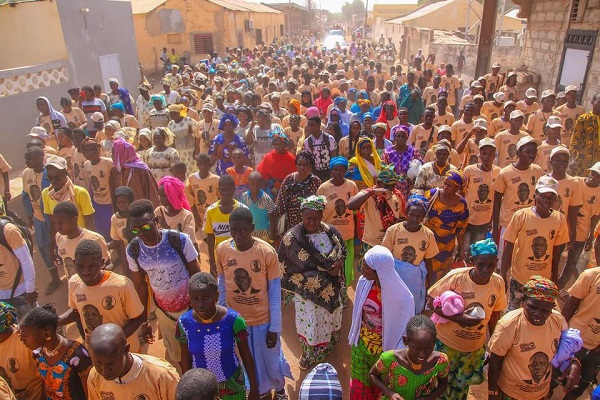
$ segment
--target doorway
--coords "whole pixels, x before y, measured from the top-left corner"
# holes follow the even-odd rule
[[[108,82],[109,78],[116,78],[119,82],[121,87],[125,87],[125,83],[123,82],[120,64],[119,54],[115,53],[114,54],[104,55],[99,57],[99,59],[102,77],[106,92],[110,92],[110,88]]]
[[[262,44],[263,40],[262,35],[262,29],[255,29],[256,44]]]

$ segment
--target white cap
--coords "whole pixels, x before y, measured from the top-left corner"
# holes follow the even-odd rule
[[[502,103],[505,101],[505,97],[506,97],[504,92],[497,92],[493,94],[493,97],[496,102]]]
[[[520,117],[524,117],[524,113],[522,111],[518,110],[513,110],[510,115],[510,119],[515,119]]]
[[[500,68],[501,66],[502,65],[498,62],[494,62],[492,65],[492,68]]]
[[[67,168],[67,162],[65,158],[60,157],[56,155],[51,155],[46,158],[46,160],[45,167],[50,166],[54,167],[61,170],[66,170]]]
[[[31,132],[27,135],[28,137],[39,138],[44,140],[48,140],[49,136],[45,128],[40,126],[36,126],[31,129]]]
[[[445,125],[441,125],[438,129],[438,134],[445,131],[448,132],[452,132],[452,128],[450,126],[443,124]]]
[[[522,149],[520,148],[530,143],[535,143],[538,147],[541,143],[541,141],[530,136],[531,135],[527,135],[519,139],[516,146],[517,146],[517,150],[518,150]]]
[[[562,121],[560,117],[556,116],[550,116],[547,121],[546,124],[547,127],[552,128],[564,128],[562,124]]]
[[[564,145],[560,145],[554,148],[553,148],[550,154],[550,159],[552,159],[555,155],[560,154],[565,154],[569,156],[570,158],[570,153],[568,149]]]
[[[551,89],[546,89],[548,90],[543,91],[541,97],[542,100],[548,97],[554,96],[555,97],[556,97],[556,93]]]
[[[485,99],[483,95],[479,94],[477,96],[476,94],[473,98],[473,101],[478,99],[484,101],[485,101]]]
[[[530,88],[526,90],[525,96],[528,98],[537,98],[537,90],[533,88]]]
[[[485,137],[479,141],[479,149],[483,148],[481,147],[490,146],[496,148],[495,141],[494,139],[487,137]]]
[[[546,175],[540,177],[536,184],[535,189],[538,193],[553,193],[558,195],[559,182],[550,176]]]
[[[100,112],[94,112],[91,116],[91,118],[92,122],[97,123],[104,122],[104,117],[102,113]]]
[[[201,112],[206,110],[211,112],[212,114],[214,111],[214,106],[211,104],[207,102],[203,104]]]
[[[596,162],[591,168],[587,169],[587,171],[593,171],[599,174],[600,174],[600,162]]]
[[[575,91],[576,93],[578,90],[578,88],[574,85],[567,85],[565,88],[564,92],[565,94],[571,91]]]
[[[516,107],[516,103],[514,101],[510,100],[506,101],[505,101],[503,105],[503,109],[507,108],[508,106],[512,106],[511,105]]]
[[[474,121],[474,129],[476,128],[486,130],[486,132],[488,128],[487,124],[487,120],[483,118],[479,118]]]

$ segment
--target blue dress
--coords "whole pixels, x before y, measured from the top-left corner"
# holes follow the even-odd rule
[[[220,145],[224,145],[221,157],[217,158],[215,170],[217,175],[222,176],[227,174],[226,170],[234,165],[231,159],[231,152],[228,147],[228,146],[232,145],[244,152],[245,157],[249,157],[249,151],[243,138],[235,133],[232,143],[225,143],[224,136],[223,134],[219,134],[214,138],[212,140],[208,152],[209,156],[215,153]]]

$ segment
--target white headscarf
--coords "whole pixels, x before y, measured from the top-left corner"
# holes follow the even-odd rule
[[[411,292],[396,272],[394,266],[394,258],[390,250],[380,245],[376,245],[365,253],[364,259],[367,265],[376,271],[381,285],[382,311],[382,322],[383,350],[387,351],[404,347],[402,340],[408,322],[415,314],[414,300]],[[362,323],[362,309],[365,301],[371,289],[373,282],[361,276],[358,281],[352,316],[352,323],[349,334],[349,343],[354,346],[358,345]]]

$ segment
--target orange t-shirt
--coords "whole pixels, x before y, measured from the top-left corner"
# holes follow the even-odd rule
[[[503,194],[500,210],[499,223],[501,227],[506,227],[516,211],[534,205],[533,196],[535,192],[535,186],[541,174],[540,167],[532,163],[529,168],[523,171],[515,168],[513,164],[501,169],[494,184],[494,191]]]
[[[497,158],[496,157],[497,164],[500,168],[504,168],[512,163],[516,162],[518,158],[516,145],[520,138],[527,136],[527,132],[521,131],[515,135],[511,134],[507,129],[496,134],[495,139]]]
[[[576,312],[572,317],[569,322],[570,327],[580,330],[584,349],[592,350],[600,345],[600,309],[597,304],[600,293],[600,267],[596,267],[587,270],[582,273],[568,291],[571,296],[581,300]]]
[[[493,191],[494,183],[500,172],[500,167],[493,165],[491,171],[487,172],[482,171],[477,164],[468,166],[463,170],[467,181],[467,186],[465,192],[465,199],[469,207],[469,216],[468,223],[471,225],[481,225],[488,224],[492,218],[494,193]]]
[[[430,259],[436,256],[439,252],[434,234],[428,227],[421,225],[420,229],[416,232],[409,232],[404,225],[404,221],[391,226],[386,232],[381,245],[390,249],[395,259],[410,263],[417,266],[425,259]]]
[[[579,181],[582,195],[582,205],[577,214],[577,224],[576,241],[583,242],[587,240],[589,236],[593,234],[591,223],[591,219],[595,216],[600,215],[600,186],[593,188],[588,186],[585,182],[585,177],[574,177]]]

